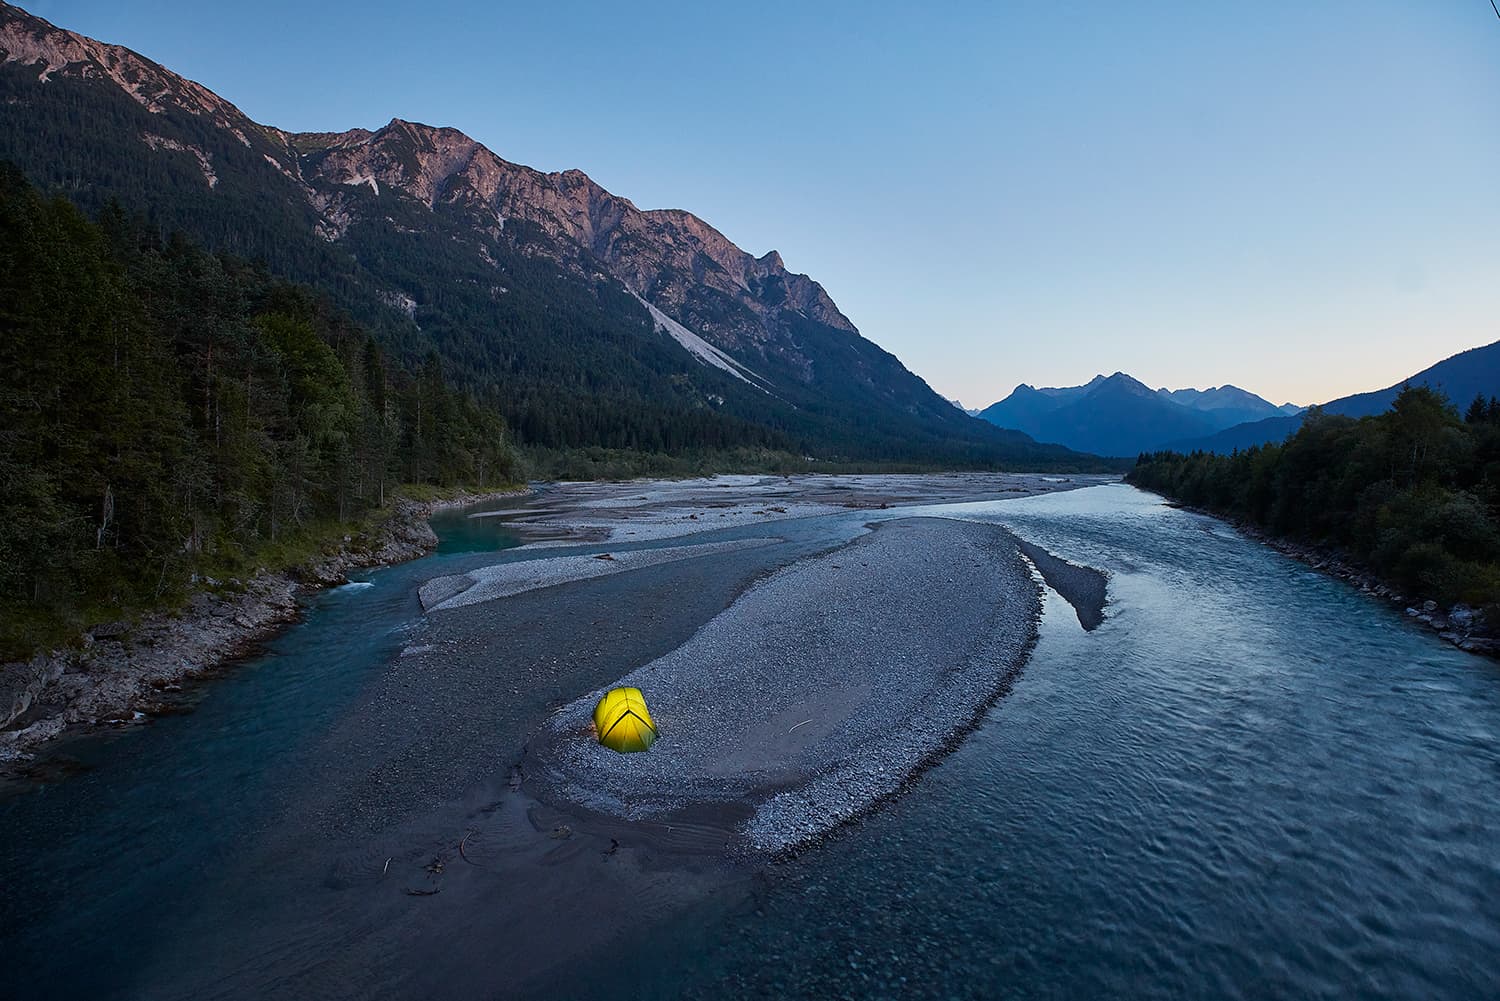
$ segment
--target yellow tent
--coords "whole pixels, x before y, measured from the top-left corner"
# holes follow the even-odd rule
[[[657,738],[657,732],[641,692],[636,688],[615,688],[606,693],[598,703],[594,712],[594,723],[600,744],[622,753],[647,750]]]

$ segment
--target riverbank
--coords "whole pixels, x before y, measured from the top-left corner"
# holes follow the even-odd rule
[[[1004,530],[974,522],[917,516],[903,505],[932,497],[972,502],[1071,490],[1096,480],[994,474],[986,477],[756,477],[686,481],[550,485],[504,515],[507,530],[535,521],[536,544],[409,565],[338,606],[349,611],[379,601],[386,586],[409,594],[390,659],[360,669],[357,693],[323,731],[296,742],[276,796],[162,932],[137,981],[155,997],[256,997],[275,990],[319,997],[492,997],[502,981],[508,996],[577,996],[553,983],[670,917],[744,896],[780,849],[805,844],[905,788],[912,776],[951,750],[1018,673],[1029,649],[1040,587]],[[664,733],[652,753],[604,760],[628,771],[617,792],[644,801],[658,768],[693,775],[699,796],[627,817],[580,802],[575,791],[612,788],[596,769],[563,772],[556,785],[543,773],[564,754],[611,755],[584,733],[551,734],[568,707],[650,665],[678,670],[678,686],[650,679],[646,693]],[[609,540],[558,548],[560,530],[579,520],[604,521]],[[733,506],[768,513],[719,529],[714,515]],[[822,497],[836,498],[831,513],[787,516]],[[316,636],[325,618],[310,618],[296,635]],[[330,626],[336,644],[355,626]],[[299,662],[279,670],[317,673]],[[185,968],[181,956],[208,957]]]
[[[1494,800],[1483,793],[1496,769],[1500,690],[1493,667],[1423,634],[1353,590],[1289,562],[1218,521],[1170,509],[1140,490],[1110,486],[1061,496],[924,511],[863,509],[658,543],[471,550],[452,543],[486,519],[434,518],[441,554],[371,574],[370,585],[326,592],[250,666],[204,686],[192,712],[129,733],[69,742],[79,772],[0,800],[0,953],[29,999],[586,998],[629,987],[638,997],[1127,996],[1332,996],[1359,970],[1389,998],[1495,996]],[[1049,591],[1037,644],[1004,699],[918,780],[809,849],[770,863],[725,851],[749,812],[713,807],[665,821],[631,820],[533,799],[524,766],[559,709],[673,653],[782,570],[821,558],[830,581],[856,568],[831,554],[886,532],[869,524],[935,516],[1000,524],[1058,557],[1111,572],[1102,626],[1092,631]],[[515,593],[485,568],[701,545],[700,554],[578,579],[567,568]],[[424,582],[472,573],[489,586],[469,603],[424,613],[416,596]],[[826,625],[802,607],[810,648],[843,618],[836,604]],[[559,507],[570,488],[558,486],[514,506]],[[948,608],[936,602],[920,631],[943,631]],[[664,742],[683,732],[675,708],[662,721]],[[884,660],[881,644],[862,643],[863,657]]]
[[[1276,536],[1250,522],[1197,506],[1184,504],[1148,487],[1139,487],[1160,497],[1170,506],[1223,521],[1241,534],[1314,569],[1345,582],[1362,593],[1393,605],[1414,622],[1430,630],[1443,640],[1466,652],[1500,659],[1500,634],[1481,610],[1459,603],[1444,609],[1435,601],[1405,594],[1367,568],[1335,549],[1303,543]]]
[[[1442,639],[1467,652],[1500,658],[1500,638],[1482,611],[1461,603],[1442,609],[1436,601],[1418,599],[1402,593],[1370,571],[1333,550],[1302,544],[1273,536],[1248,523],[1232,522],[1240,532],[1315,569],[1342,580],[1366,594],[1386,601],[1400,609],[1413,621],[1428,628]]]
[[[531,508],[505,514],[508,528],[550,546],[592,543],[624,544],[651,541],[851,511],[883,511],[906,507],[1020,497],[1118,481],[1118,475],[1074,474],[948,472],[927,474],[893,473],[762,475],[726,475],[675,480],[560,482]]]
[[[0,721],[0,777],[24,776],[28,760],[38,748],[66,732],[91,727],[124,727],[170,710],[170,698],[188,680],[212,673],[245,654],[298,617],[298,598],[308,591],[345,583],[349,571],[407,561],[425,555],[439,542],[426,520],[441,511],[529,492],[526,488],[476,493],[461,491],[444,496],[419,499],[403,497],[368,531],[343,535],[328,553],[289,570],[264,570],[241,582],[206,581],[180,611],[148,614],[135,622],[116,622],[95,627],[83,635],[78,646],[53,650],[23,661],[0,665],[0,706],[6,714]]]

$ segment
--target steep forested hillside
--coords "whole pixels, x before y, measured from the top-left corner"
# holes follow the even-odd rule
[[[830,462],[1076,467],[1089,459],[977,421],[948,405],[894,357],[863,338],[815,281],[787,270],[775,252],[753,258],[694,215],[676,210],[642,211],[575,171],[544,173],[506,161],[457,131],[395,120],[377,130],[295,134],[253,122],[225,99],[135,53],[56,28],[12,5],[0,4],[0,159],[11,159],[44,191],[63,194],[92,214],[113,200],[148,219],[163,236],[179,230],[210,250],[264,262],[272,274],[323,290],[405,364],[420,365],[433,350],[448,377],[505,416],[522,441],[551,451],[586,448],[669,454],[691,449],[769,448]],[[758,377],[750,382],[700,361],[660,329],[645,303],[707,340]]]
[[[442,219],[411,218],[411,205],[394,204],[368,225],[353,226],[341,243],[319,238],[312,208],[281,196],[262,152],[246,148],[188,113],[170,108],[156,116],[131,101],[110,100],[95,82],[56,75],[38,100],[33,80],[14,64],[0,67],[0,90],[8,80],[28,96],[25,115],[0,114],[0,156],[13,156],[44,189],[64,195],[92,214],[115,202],[146,219],[163,237],[179,231],[222,252],[263,262],[269,271],[323,289],[405,363],[419,364],[435,349],[451,376],[504,413],[527,443],[563,448],[582,446],[668,451],[684,447],[793,446],[787,437],[715,411],[704,402],[704,391],[735,394],[733,380],[705,370],[683,379],[687,367],[673,343],[653,333],[646,311],[622,289],[569,277],[525,253],[526,237],[516,226],[503,252],[507,258],[499,276],[460,246]],[[218,165],[210,188],[193,153],[147,147],[138,136],[176,128]],[[396,287],[413,297],[409,315],[388,289]],[[237,161],[249,175],[230,169]]]
[[[483,485],[514,480],[519,470],[501,418],[448,387],[435,357],[413,372],[390,362],[372,339],[307,289],[273,279],[262,269],[200,250],[180,239],[161,242],[152,227],[110,209],[94,224],[64,199],[44,200],[14,168],[0,164],[0,622],[0,657],[22,654],[83,619],[169,602],[197,575],[229,575],[295,555],[335,524],[346,524],[379,506],[394,483]]]

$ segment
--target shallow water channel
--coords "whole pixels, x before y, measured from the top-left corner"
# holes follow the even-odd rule
[[[425,559],[356,576],[355,582],[315,594],[305,605],[303,620],[268,642],[261,653],[229,667],[224,677],[187,686],[181,712],[118,733],[71,738],[47,754],[78,772],[0,799],[0,953],[13,971],[0,997],[117,996],[153,946],[164,923],[292,791],[303,752],[337,720],[370,673],[396,656],[421,613],[414,589],[422,580],[484,554],[521,545],[497,518],[474,519],[449,511],[431,520],[443,543]]]
[[[612,996],[624,977],[635,997],[1500,997],[1500,666],[1447,646],[1382,605],[1243,538],[1218,521],[1165,507],[1154,497],[1117,485],[1026,499],[879,512],[877,517],[931,514],[1001,522],[1053,553],[1112,573],[1105,623],[1087,634],[1063,600],[1049,593],[1040,642],[1018,683],[956,752],[918,778],[905,794],[793,860],[772,864],[747,893],[722,895],[625,939],[597,964],[569,969],[553,996]],[[474,564],[477,553],[516,544],[498,519],[438,518],[439,553],[313,598],[304,621],[226,677],[196,689],[193,711],[113,736],[72,741],[61,750],[87,767],[82,772],[0,800],[0,952],[8,966],[6,997],[151,996],[133,974],[157,948],[158,928],[291,795],[310,749],[401,647],[417,619],[416,582]],[[872,512],[779,523],[776,534],[825,543],[854,535]]]
[[[922,776],[906,795],[795,862],[775,866],[760,892],[731,913],[690,915],[639,948],[635,974],[645,996],[1016,998],[1500,998],[1500,665],[1447,646],[1380,603],[1238,535],[1220,521],[1166,507],[1156,498],[1120,484],[1037,498],[947,508],[950,515],[997,521],[1066,558],[1111,570],[1109,617],[1097,631],[1085,634],[1062,599],[1050,594],[1041,639],[1018,684],[955,753]],[[596,969],[580,996],[606,982]]]

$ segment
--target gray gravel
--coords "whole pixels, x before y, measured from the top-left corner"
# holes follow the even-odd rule
[[[1047,583],[1067,600],[1074,608],[1080,623],[1086,631],[1093,631],[1103,622],[1107,593],[1108,575],[1095,568],[1073,564],[1027,541],[1018,539],[1018,546],[1037,568]]]
[[[193,880],[193,905],[161,917],[160,946],[143,978],[155,997],[566,997],[550,979],[581,963],[619,954],[647,924],[749,898],[763,849],[796,844],[892,792],[963,733],[1022,663],[1034,625],[1040,587],[1003,530],[991,524],[908,518],[891,506],[938,498],[980,500],[1078,486],[1024,475],[871,481],[870,490],[848,489],[843,478],[803,478],[764,484],[765,511],[812,492],[847,498],[841,518],[782,521],[772,530],[786,541],[598,576],[417,618],[401,656],[371,672],[278,771],[263,826]],[[626,675],[676,664],[674,683],[642,682],[664,730],[649,754],[615,757],[582,733],[596,693]],[[508,551],[433,565],[444,574],[524,554]],[[567,511],[570,487],[542,490],[534,505]],[[623,484],[596,493],[640,496],[653,507],[655,484]],[[518,762],[531,776],[519,790],[510,784]],[[870,519],[893,522],[857,538]],[[725,503],[744,499],[714,482]]]
[[[641,688],[662,734],[650,752],[622,756],[599,746],[587,732],[591,712],[603,688],[566,705],[533,741],[524,765],[529,787],[552,802],[632,819],[663,819],[706,803],[753,806],[753,814],[738,829],[748,847],[773,853],[807,841],[891,794],[975,721],[1021,666],[1035,635],[1041,593],[1009,533],[993,525],[921,518],[890,521],[844,548],[788,567],[756,585],[681,646],[616,682]]]
[[[507,597],[534,590],[681,560],[769,545],[782,541],[777,538],[739,540],[581,556],[566,556],[482,567],[463,574],[435,578],[422,585],[419,592],[423,608],[428,611],[452,609]]]
[[[1119,480],[1117,475],[1085,474],[1070,476],[1052,476],[1030,473],[992,473],[968,472],[936,474],[864,474],[846,475],[800,474],[792,476],[745,475],[671,481],[563,483],[549,486],[532,507],[507,522],[527,536],[536,534],[555,543],[558,532],[577,542],[656,540],[739,526],[810,517],[846,509],[881,509],[925,504],[952,503],[1055,492]]]

